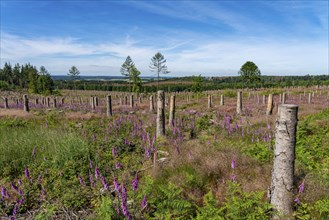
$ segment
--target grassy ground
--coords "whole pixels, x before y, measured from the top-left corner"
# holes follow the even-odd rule
[[[244,115],[235,115],[236,96],[234,91],[225,91],[225,106],[219,106],[220,91],[214,93],[214,108],[207,108],[207,95],[194,96],[188,103],[185,94],[177,94],[177,107],[175,127],[168,126],[166,137],[154,139],[155,121],[155,113],[148,113],[148,100],[138,103],[134,110],[118,104],[120,94],[114,95],[114,117],[105,118],[105,104],[102,99],[96,110],[90,110],[87,103],[82,107],[69,101],[57,109],[50,109],[37,105],[29,114],[17,109],[6,110],[0,109],[0,186],[2,190],[2,196],[0,200],[0,214],[5,217],[14,217],[44,219],[56,218],[60,219],[76,217],[84,219],[122,219],[126,218],[141,219],[268,219],[271,214],[271,208],[268,204],[266,194],[271,181],[271,173],[273,154],[275,116],[265,117],[266,104],[258,103],[256,94],[244,92]],[[329,141],[328,100],[325,94],[315,96],[312,104],[307,104],[307,97],[301,97],[297,91],[288,95],[288,102],[299,104],[299,117],[296,152],[296,170],[295,197],[301,201],[296,202],[294,216],[298,219],[325,219],[329,214],[329,199],[328,170],[329,164],[328,145]],[[92,93],[79,91],[78,94],[87,100]],[[305,192],[298,192],[298,188],[304,182]],[[97,96],[104,97],[105,93],[98,92]],[[274,102],[278,102],[277,95]],[[63,90],[64,95],[69,93]]]

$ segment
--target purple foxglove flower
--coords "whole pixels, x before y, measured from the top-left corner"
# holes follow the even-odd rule
[[[18,187],[13,183],[11,183],[11,186],[13,190],[18,191]]]
[[[267,129],[270,130],[271,128],[271,126],[269,122],[267,125]]]
[[[18,193],[20,196],[24,194],[23,193],[21,189],[18,189]]]
[[[99,175],[100,174],[98,169],[96,165],[95,170],[95,178],[98,179]]]
[[[80,185],[84,185],[84,182],[81,176],[79,174],[78,177]]]
[[[122,164],[118,162],[119,163],[116,163],[115,167],[116,169],[120,169],[123,168]]]
[[[304,191],[305,186],[304,182],[304,180],[298,188],[298,192],[300,193],[303,193]]]
[[[120,187],[116,179],[115,177],[113,183],[114,181],[115,190],[118,192],[116,193],[120,193]]]
[[[94,188],[94,183],[92,174],[90,174],[89,177],[90,182],[91,186],[91,188]]]
[[[89,165],[89,166],[92,170],[93,167],[93,163],[92,160],[90,160]]]
[[[139,181],[138,174],[136,174],[135,178],[132,182],[132,187],[134,191],[136,191],[138,187]]]
[[[108,190],[108,186],[104,177],[102,175],[101,177],[101,181],[103,185],[104,189],[104,190]]]
[[[142,210],[146,208],[147,204],[146,195],[144,195],[144,197],[142,201],[141,206]]]
[[[24,172],[26,177],[29,178],[30,176],[29,170],[28,167],[25,167],[25,168]]]
[[[232,158],[231,164],[231,168],[234,169],[235,169],[236,165],[236,161],[233,159]]]
[[[22,183],[22,181],[20,179],[17,181],[18,185],[21,185]]]
[[[116,157],[117,153],[116,152],[115,147],[112,147],[112,156],[115,157]]]
[[[1,192],[2,198],[8,198],[8,194],[6,188],[2,186],[1,187]]]
[[[296,197],[294,200],[295,203],[300,204],[300,202],[301,202],[299,197]]]
[[[12,215],[14,216],[12,217],[16,216],[18,208],[18,204],[16,203],[14,207]]]

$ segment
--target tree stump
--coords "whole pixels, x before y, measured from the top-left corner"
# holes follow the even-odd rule
[[[107,114],[107,118],[108,117],[112,116],[112,105],[111,96],[109,95],[107,95],[106,98]]]
[[[164,91],[160,90],[157,94],[157,110],[156,127],[156,135],[157,137],[164,136],[165,134],[165,96]]]
[[[293,194],[294,172],[295,153],[296,139],[296,134],[298,107],[297,105],[281,104],[278,109],[278,117],[276,121],[275,141],[274,154],[274,161],[272,173],[271,198],[270,199],[271,203],[276,211],[278,211],[278,215],[273,216],[276,219],[280,219],[283,217],[289,218],[292,213],[293,209]]]
[[[237,94],[237,102],[236,113],[238,114],[242,114],[242,91],[238,91]]]
[[[172,95],[170,98],[170,105],[169,120],[169,126],[174,126],[175,112],[175,95]]]

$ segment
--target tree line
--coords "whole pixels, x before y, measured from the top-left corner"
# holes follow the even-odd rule
[[[34,66],[29,63],[27,64],[21,65],[18,63],[13,66],[9,63],[6,62],[3,67],[0,71],[0,89],[3,90],[24,89],[28,89],[28,91],[32,93],[43,94],[52,94],[54,91],[54,82],[50,75],[50,74],[44,66],[41,66],[39,70]]]

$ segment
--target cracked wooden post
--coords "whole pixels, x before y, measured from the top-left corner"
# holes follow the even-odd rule
[[[55,96],[53,99],[53,108],[57,108],[57,98]]]
[[[109,95],[107,95],[106,98],[107,114],[107,118],[108,117],[112,116],[112,103],[111,96]]]
[[[308,104],[311,104],[312,100],[312,95],[313,94],[309,93],[308,98]]]
[[[225,95],[221,94],[220,99],[220,105],[223,106],[224,106],[224,96]]]
[[[50,98],[48,97],[46,97],[46,105],[49,109],[50,105]]]
[[[8,100],[8,98],[6,97],[4,97],[4,107],[5,109],[9,109]]]
[[[97,96],[95,96],[94,99],[94,106],[97,107],[99,106],[99,101]]]
[[[272,115],[273,107],[274,109],[273,100],[273,94],[269,94],[268,96],[268,100],[267,107],[266,115]]]
[[[93,110],[95,109],[95,99],[92,95],[90,98],[90,103],[92,111]]]
[[[298,105],[284,104],[280,104],[278,110],[278,117],[276,121],[275,141],[274,154],[274,162],[273,166],[272,175],[271,196],[270,201],[274,208],[278,213],[273,216],[274,219],[289,218],[293,211],[293,196],[294,174],[295,151],[296,141],[296,133],[298,109]]]
[[[156,135],[157,137],[164,136],[165,134],[165,95],[163,90],[159,90],[157,94],[157,110],[156,127]]]
[[[242,114],[242,91],[238,91],[237,94],[237,102],[236,113],[238,114]]]
[[[211,94],[208,94],[208,108],[211,108],[212,106],[212,98]]]
[[[29,110],[29,102],[28,97],[26,94],[23,96],[24,106],[24,111],[29,112],[30,108]]]
[[[281,102],[282,104],[286,104],[286,93],[283,93],[282,96],[282,101]]]
[[[263,95],[262,102],[262,104],[266,104],[266,95]]]
[[[132,95],[130,95],[130,106],[133,110],[134,106],[134,96]]]
[[[169,120],[169,126],[174,126],[175,114],[175,95],[172,95],[170,98],[170,105]]]
[[[152,94],[149,99],[150,105],[149,111],[152,112],[156,111],[155,110],[154,103],[154,98]]]
[[[128,105],[128,98],[125,94],[124,99],[124,105]]]

